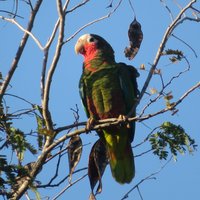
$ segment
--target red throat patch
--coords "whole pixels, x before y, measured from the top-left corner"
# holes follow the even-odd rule
[[[84,45],[84,50],[81,52],[84,57],[84,60],[85,64],[94,59],[97,53],[97,48],[96,43],[88,43]]]

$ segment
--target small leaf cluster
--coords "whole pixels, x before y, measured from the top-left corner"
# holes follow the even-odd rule
[[[3,195],[8,196],[11,188],[15,187],[16,183],[16,180],[19,175],[21,169],[23,168],[22,163],[26,151],[28,150],[33,155],[37,153],[37,151],[35,147],[30,143],[29,143],[26,135],[23,131],[19,129],[14,127],[13,122],[14,116],[8,112],[9,108],[8,107],[4,107],[2,103],[0,103],[0,150],[5,150],[10,150],[12,154],[15,153],[17,160],[17,164],[10,161],[8,155],[4,155],[2,151],[0,155],[0,194]]]
[[[183,52],[179,50],[168,49],[168,51],[167,49],[164,53],[163,51],[163,55],[173,55],[173,56],[169,58],[172,63],[174,63],[178,61],[181,61],[184,56]]]
[[[150,136],[149,140],[152,147],[153,153],[159,157],[159,159],[167,159],[169,152],[171,153],[175,160],[176,160],[178,153],[183,154],[187,151],[191,153],[195,150],[196,150],[197,145],[195,144],[195,140],[190,137],[180,125],[176,125],[170,122],[165,122],[159,127],[159,131],[158,131]]]

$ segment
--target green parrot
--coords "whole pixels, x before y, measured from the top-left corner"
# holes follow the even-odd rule
[[[75,46],[75,52],[82,54],[84,58],[83,67],[83,71],[79,85],[80,95],[88,118],[94,120],[113,118],[125,117],[136,104],[139,93],[136,80],[139,74],[135,68],[122,63],[116,63],[115,61],[114,52],[110,44],[106,40],[99,36],[94,34],[85,34],[79,38]],[[131,146],[131,142],[134,140],[135,124],[136,123],[132,122],[128,125],[121,125],[109,127],[97,132],[99,136],[104,142],[107,148],[110,166],[112,174],[116,181],[122,184],[126,183],[130,183],[135,175],[135,171],[134,158]],[[135,116],[135,108],[132,115]]]

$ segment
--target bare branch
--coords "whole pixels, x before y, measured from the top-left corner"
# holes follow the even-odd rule
[[[4,13],[15,16],[15,17],[19,17],[19,18],[23,19],[23,17],[18,15],[15,13],[8,11],[4,10],[0,10],[0,12]]]
[[[45,47],[43,61],[42,70],[40,82],[41,94],[41,98],[42,102],[44,100],[44,96],[45,82],[46,70],[48,58],[49,53],[49,49],[46,49]]]
[[[91,0],[84,0],[84,1],[75,6],[71,9],[65,12],[65,14],[71,13],[72,12],[81,7],[90,1]]]
[[[167,5],[165,1],[166,0],[160,0],[165,7],[169,13],[169,14],[172,22],[174,19],[173,15],[170,9]]]
[[[55,24],[54,28],[50,37],[48,41],[45,46],[45,49],[49,49],[49,48],[51,45],[54,39],[59,26],[60,21],[60,17],[59,17]],[[66,10],[69,4],[69,0],[67,0],[64,5],[63,8],[63,12],[66,12]]]
[[[140,184],[141,185],[144,181],[155,179],[156,179],[155,176],[159,174],[169,163],[172,159],[172,156],[159,170],[147,176],[140,181],[126,193],[121,199],[122,200],[127,199],[129,194],[134,190],[138,188]]]
[[[149,114],[142,116],[138,116],[130,118],[127,119],[127,122],[135,121],[140,122],[156,116],[164,113],[170,111],[174,110],[185,98],[195,90],[199,88],[200,86],[200,82],[197,83],[197,84],[192,87],[186,92],[175,102],[170,106],[172,107],[167,107],[157,112]],[[102,129],[106,127],[113,126],[115,126],[119,124],[124,123],[124,121],[123,119],[111,118],[110,119],[100,120],[95,123],[99,123],[99,124],[94,126],[91,130],[91,131],[94,130]],[[82,128],[71,132],[63,136],[57,140],[52,143],[52,144],[45,150],[49,152],[58,145],[62,142],[75,135],[76,135],[88,132],[89,131],[85,129],[87,128]],[[86,125],[86,122],[80,122],[82,123],[77,123],[77,124],[59,128],[54,131],[58,133],[57,130],[68,130],[66,129],[70,127],[70,128],[79,126]]]
[[[82,176],[82,177],[71,183],[62,190],[59,194],[55,196],[52,200],[56,200],[57,199],[67,190],[75,184],[83,179],[88,175],[86,174]]]
[[[139,116],[141,117],[144,113],[147,108],[154,103],[159,99],[163,97],[164,93],[164,89],[165,91],[167,87],[172,84],[173,81],[178,78],[183,74],[190,70],[190,65],[187,59],[185,58],[187,57],[183,57],[188,65],[186,69],[182,71],[181,71],[176,75],[171,78],[168,82],[169,83],[164,84],[162,81],[162,88],[160,92],[158,94],[154,99],[150,99],[150,102],[146,104],[144,108],[142,110]]]
[[[69,178],[69,174],[66,176],[57,183],[53,184],[50,185],[49,183],[42,185],[38,185],[37,188],[48,188],[57,187],[61,185],[63,183]],[[87,170],[89,168],[85,167],[80,169],[79,169],[73,172],[73,174],[75,174],[81,171]]]
[[[191,7],[196,1],[197,0],[193,0],[191,1],[182,9],[178,15],[170,25],[167,29],[160,44],[160,45],[155,58],[152,66],[146,80],[144,85],[141,91],[140,97],[140,101],[141,100],[151,80],[153,74],[161,57],[163,51],[166,43],[168,41],[169,37],[173,31],[177,26],[179,24],[180,20],[187,9],[191,8]]]
[[[186,92],[184,93],[186,94],[182,95],[180,99],[172,104],[171,107],[168,107],[161,110],[155,113],[151,114],[149,114],[140,118],[137,119],[137,121],[142,121],[158,115],[159,115],[168,111],[171,111],[175,109],[187,96],[195,90],[200,87],[200,82],[199,82],[191,88]]]
[[[59,26],[59,33],[58,40],[55,53],[49,70],[47,76],[44,92],[44,98],[42,102],[43,108],[43,116],[48,130],[53,130],[51,115],[48,108],[49,100],[50,88],[53,75],[55,70],[57,66],[58,61],[61,53],[62,45],[63,47],[64,29],[65,21],[64,17],[64,13],[62,8],[62,4],[61,0],[57,0],[57,7],[60,21]],[[67,1],[69,4],[69,0]]]
[[[30,35],[26,32],[25,32],[22,38],[19,46],[16,53],[15,57],[12,62],[11,67],[2,85],[1,84],[0,97],[0,101],[1,103],[4,94],[10,82],[15,71],[18,66],[19,61],[23,52],[24,48],[26,45],[26,43]],[[31,32],[36,15],[37,14],[39,9],[42,2],[42,0],[38,0],[35,5],[34,9],[31,13],[30,15],[30,19],[26,30],[29,32]]]
[[[117,4],[115,8],[106,15],[92,21],[84,25],[80,28],[73,34],[67,39],[63,42],[66,43],[70,41],[72,39],[80,32],[87,27],[92,25],[93,24],[94,24],[105,19],[110,17],[118,8],[120,5],[122,1],[123,0],[120,0],[118,4]]]
[[[41,87],[41,98],[43,102],[44,99],[44,97],[45,83],[46,70],[48,58],[49,53],[49,49],[52,43],[55,38],[56,33],[58,29],[60,21],[60,17],[59,17],[55,24],[54,28],[51,35],[44,48],[44,54],[43,65],[42,69],[40,85]],[[69,2],[70,1],[66,1],[63,7],[63,12],[65,12],[68,6]]]
[[[1,19],[14,24],[21,30],[25,33],[29,35],[35,42],[40,49],[43,50],[44,49],[39,40],[28,30],[24,28],[13,18],[6,18],[2,16],[0,16],[0,20]]]
[[[194,49],[188,44],[180,38],[176,36],[173,34],[171,34],[172,36],[183,43],[188,47],[191,49],[194,54],[196,58],[198,57]]]

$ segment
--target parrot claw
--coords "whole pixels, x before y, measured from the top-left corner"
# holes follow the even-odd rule
[[[129,122],[128,121],[128,117],[124,115],[119,115],[118,120],[119,121],[123,121],[123,123],[126,123],[126,127],[129,128],[131,128]]]
[[[94,127],[95,123],[95,119],[93,118],[89,118],[86,124],[86,131],[88,132],[89,131]]]

